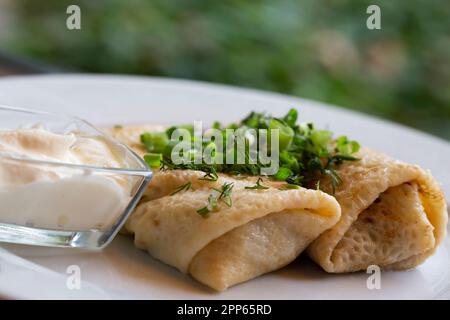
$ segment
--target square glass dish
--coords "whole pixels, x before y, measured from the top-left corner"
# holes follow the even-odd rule
[[[98,249],[105,247],[114,237],[123,225],[141,197],[151,178],[152,173],[143,160],[125,145],[106,135],[85,121],[74,117],[45,112],[0,106],[0,242],[6,242],[36,245]]]

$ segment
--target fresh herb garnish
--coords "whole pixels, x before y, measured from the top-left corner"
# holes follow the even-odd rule
[[[202,216],[207,216],[207,214],[211,212],[206,205],[205,207],[198,209],[197,212],[199,214]]]
[[[221,188],[221,189],[214,188],[212,189],[219,192],[218,200],[221,200],[229,207],[233,206],[232,205],[231,193],[234,186],[234,183],[230,182],[232,183],[224,183]]]
[[[293,171],[288,167],[280,167],[278,171],[274,176],[274,177],[276,180],[285,181],[290,177],[293,175]]]
[[[144,160],[149,167],[153,168],[157,168],[161,166],[162,156],[161,154],[157,153],[148,153],[144,155]]]
[[[187,191],[192,188],[191,187],[192,185],[190,181],[186,183],[177,187],[170,195],[172,196],[182,191]]]
[[[258,178],[258,179],[255,185],[253,186],[246,186],[245,189],[254,190],[260,190],[269,189],[269,187],[262,185],[261,182],[263,181],[262,178]]]
[[[279,190],[284,190],[299,189],[300,187],[299,185],[287,183],[287,184],[284,185],[279,188]]]
[[[153,155],[146,160],[152,167],[158,163],[158,158],[161,170],[188,169],[201,171],[205,173],[203,180],[212,181],[217,181],[219,173],[225,173],[237,176],[255,176],[260,175],[261,169],[267,166],[258,161],[250,161],[256,159],[250,148],[245,148],[245,153],[238,155],[234,143],[231,148],[226,142],[230,139],[237,141],[238,135],[230,136],[225,129],[234,129],[236,133],[244,133],[243,138],[247,146],[257,143],[257,152],[268,145],[259,146],[259,129],[266,129],[268,133],[267,138],[271,137],[271,130],[279,129],[279,168],[272,178],[280,181],[284,181],[289,185],[295,185],[310,188],[317,188],[319,179],[329,176],[334,192],[341,180],[337,171],[338,166],[347,161],[355,161],[360,160],[353,155],[361,148],[356,141],[350,140],[345,136],[334,138],[330,131],[316,129],[312,123],[297,124],[298,112],[292,108],[283,118],[276,118],[263,113],[252,112],[240,122],[224,126],[217,122],[213,123],[213,128],[221,131],[224,138],[221,150],[216,142],[209,139],[200,142],[203,148],[207,146],[214,150],[214,161],[206,163],[202,157],[201,150],[192,147],[187,156],[191,159],[203,159],[198,163],[192,162],[176,164],[171,159],[171,151],[179,141],[169,139],[175,129],[186,129],[193,133],[193,126],[189,125],[174,126],[163,132],[152,133],[146,132],[141,135],[141,141],[149,153]],[[243,164],[229,163],[226,160],[230,154],[236,160],[239,156],[245,160]],[[192,137],[191,145],[199,144],[198,138]],[[270,145],[271,142],[269,138],[266,144]],[[251,134],[249,129],[255,129]]]
[[[207,202],[208,202],[206,206],[201,208],[196,212],[205,217],[211,212],[217,210],[219,201],[223,202],[229,207],[233,206],[232,205],[231,193],[234,186],[234,183],[224,183],[221,187],[221,189],[216,188],[212,188],[212,190],[208,197]]]
[[[205,171],[205,175],[201,178],[200,179],[200,180],[211,181],[217,181],[218,179],[218,175],[214,167],[209,167],[204,169],[209,170],[211,171],[207,172],[209,171]]]
[[[157,153],[163,153],[166,147],[169,143],[169,138],[165,132],[146,132],[141,135],[140,138],[145,147],[148,152]]]

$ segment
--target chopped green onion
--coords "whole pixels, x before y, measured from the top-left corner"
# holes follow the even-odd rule
[[[328,149],[332,141],[332,134],[330,131],[326,130],[314,130],[310,133],[311,145],[311,151],[316,154],[320,157],[325,156],[327,155],[329,151]]]
[[[292,108],[293,109],[290,109],[288,113],[287,113],[283,119],[285,123],[291,127],[292,128],[294,128],[296,124],[298,116],[298,114],[297,110]]]
[[[292,142],[294,137],[294,133],[293,129],[279,120],[277,119],[271,119],[269,123],[268,142],[269,140],[269,144],[271,140],[271,130],[278,129],[279,131],[279,150],[285,150],[289,148]]]
[[[256,155],[259,151],[268,152],[272,145],[270,140],[272,130],[279,130],[279,170],[272,178],[294,185],[313,188],[322,177],[329,177],[334,190],[341,181],[337,169],[343,162],[360,160],[354,155],[361,149],[359,143],[349,139],[345,136],[334,138],[330,131],[316,129],[312,123],[303,123],[297,124],[298,114],[297,109],[291,109],[284,117],[276,118],[264,113],[251,112],[246,118],[239,122],[223,126],[217,121],[213,123],[212,128],[219,130],[224,134],[222,144],[207,138],[200,141],[198,137],[193,137],[193,125],[187,125],[174,126],[163,132],[146,132],[141,135],[141,140],[146,149],[151,155],[146,156],[146,161],[154,168],[159,163],[162,170],[186,169],[202,171],[206,174],[201,180],[217,181],[219,172],[243,177],[260,175],[261,169],[267,167],[267,164],[262,164]],[[171,140],[171,135],[177,129],[187,129],[191,134],[192,140],[184,142],[188,144],[189,154],[179,156],[186,156],[189,160],[200,159],[200,163],[184,162],[180,164],[173,164],[171,154],[173,149],[180,141]],[[262,144],[259,140],[259,129],[268,129],[268,142]],[[235,142],[240,142],[243,136],[245,140],[246,149],[238,151]],[[207,148],[211,151],[212,161],[206,161],[203,152]],[[230,203],[231,198],[222,195],[220,200]],[[237,164],[238,155],[245,162]],[[234,129],[234,133],[227,132],[227,128]],[[262,189],[257,182],[254,189]],[[226,162],[232,158],[233,163]],[[255,151],[250,146],[258,148]],[[250,133],[249,128],[255,131]]]
[[[286,167],[280,167],[278,171],[274,176],[275,179],[277,180],[284,181],[290,176],[293,174],[292,170]]]
[[[291,153],[286,150],[285,150],[281,152],[279,156],[280,158],[280,163],[283,167],[287,167],[291,169],[291,170],[295,172],[299,170],[299,164],[297,158]]]
[[[162,153],[167,145],[169,144],[169,140],[166,133],[164,132],[154,132],[152,133],[148,132],[144,132],[146,133],[141,134],[140,138],[145,147],[148,152],[158,153]]]
[[[336,150],[339,154],[343,156],[347,156],[357,152],[359,151],[360,147],[359,143],[355,141],[351,141],[345,136],[341,136],[336,139]]]
[[[149,167],[152,168],[158,168],[160,167],[162,158],[162,154],[158,153],[148,153],[144,155],[144,160]]]
[[[193,125],[188,125],[188,124],[186,125],[172,126],[166,130],[166,134],[169,139],[173,138],[172,137],[173,132],[178,129],[184,129],[188,130],[191,135],[192,136],[194,132],[194,128]]]

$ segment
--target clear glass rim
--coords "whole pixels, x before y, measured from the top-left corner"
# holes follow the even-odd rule
[[[104,167],[89,165],[84,165],[69,163],[62,161],[49,161],[10,155],[0,152],[0,158],[16,161],[53,166],[59,166],[105,172],[120,174],[146,176],[152,176],[152,172],[143,159],[139,156],[131,149],[126,145],[114,138],[106,134],[88,121],[78,117],[63,113],[57,113],[46,111],[36,110],[18,107],[14,107],[2,104],[0,104],[0,112],[3,111],[22,113],[33,115],[44,115],[74,120],[83,124],[93,130],[100,136],[105,138],[112,143],[125,149],[143,168],[126,168]]]

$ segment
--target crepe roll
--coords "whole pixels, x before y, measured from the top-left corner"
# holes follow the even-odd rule
[[[218,291],[278,269],[293,261],[310,243],[339,220],[340,208],[337,202],[332,196],[320,191],[304,189],[282,190],[273,187],[263,190],[249,190],[244,187],[254,185],[257,177],[240,180],[221,174],[216,182],[200,180],[204,173],[190,170],[170,170],[156,172],[144,199],[126,223],[126,230],[133,234],[136,247],[146,250],[154,257]],[[205,205],[212,189],[233,182],[231,197],[232,206],[219,201],[217,209],[204,216],[200,215],[197,210]],[[190,182],[190,188],[173,194],[173,189]]]
[[[336,188],[334,193],[330,179],[321,179],[319,188],[335,197],[341,206],[342,213],[339,222],[334,226],[320,235],[307,249],[309,254],[325,271],[335,273],[352,272],[366,269],[369,265],[377,265],[384,269],[402,270],[412,268],[420,264],[433,254],[445,236],[447,220],[447,212],[445,198],[439,185],[430,173],[417,166],[392,159],[385,155],[364,148],[356,155],[362,160],[344,163],[337,171],[342,181]]]

